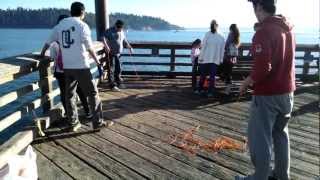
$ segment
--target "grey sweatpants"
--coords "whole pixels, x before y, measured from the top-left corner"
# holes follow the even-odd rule
[[[289,180],[290,162],[290,146],[288,130],[288,122],[290,118],[293,107],[293,92],[288,94],[269,96],[253,96],[250,112],[250,118],[248,128],[248,141],[251,159],[255,168],[255,173],[247,178],[251,180],[267,180],[269,175],[272,175],[277,178],[283,180]],[[270,172],[270,165],[272,154],[272,144],[274,148],[275,165],[273,172]]]
[[[85,96],[86,96],[88,100],[89,108],[93,116],[92,121],[93,119],[93,123],[95,123],[99,124],[102,120],[102,104],[99,98],[98,90],[91,73],[89,69],[66,69],[64,70],[65,76],[65,86],[66,90],[65,91],[67,116],[70,121],[70,124],[73,125],[79,123],[77,106],[76,103],[76,91],[78,85]]]

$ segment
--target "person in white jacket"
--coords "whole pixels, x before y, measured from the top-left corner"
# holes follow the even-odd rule
[[[204,89],[203,88],[205,79],[207,75],[210,75],[209,87],[208,89],[207,96],[212,98],[215,85],[215,78],[217,70],[218,65],[220,65],[223,61],[224,53],[225,41],[224,37],[217,32],[218,25],[216,21],[212,19],[210,29],[210,31],[206,33],[206,34],[202,42],[202,47],[201,52],[199,58],[200,69],[200,73],[199,92],[204,93]]]

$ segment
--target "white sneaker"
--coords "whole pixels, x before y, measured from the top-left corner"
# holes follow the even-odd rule
[[[77,132],[81,127],[81,123],[80,122],[76,124],[71,127],[71,131],[73,132]]]
[[[228,87],[225,88],[225,94],[228,95],[231,93],[231,86],[233,85],[230,84],[226,86]]]
[[[121,90],[116,86],[111,89],[113,92],[120,92]]]
[[[236,175],[235,180],[247,180],[247,178],[245,178],[247,177],[237,176]]]

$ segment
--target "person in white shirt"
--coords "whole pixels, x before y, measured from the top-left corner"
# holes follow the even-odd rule
[[[64,75],[62,57],[61,50],[60,46],[58,42],[53,42],[50,46],[50,56],[54,61],[54,68],[53,66],[54,72],[54,76],[57,80],[60,91],[60,97],[63,107],[66,113],[65,93],[65,79]],[[87,100],[87,98],[82,91],[80,87],[79,88],[78,86],[76,91],[78,96],[80,100],[87,119],[88,119],[92,118],[92,114],[90,112],[89,106]],[[67,15],[60,15],[58,19],[57,24],[58,24],[64,19],[70,17]]]
[[[107,125],[102,116],[102,104],[99,98],[98,91],[90,70],[90,65],[91,61],[90,56],[94,59],[97,65],[100,66],[99,62],[93,48],[90,28],[83,20],[85,16],[85,8],[83,4],[79,2],[74,2],[71,6],[71,17],[63,20],[56,26],[54,28],[52,34],[43,48],[41,55],[44,56],[45,52],[53,42],[58,42],[61,49],[64,74],[65,74],[66,102],[67,117],[69,119],[72,131],[77,131],[81,126],[78,116],[78,112],[76,104],[76,98],[75,96],[78,84],[88,99],[90,109],[93,116],[92,118],[93,128],[98,129]]]
[[[208,97],[212,97],[215,85],[215,79],[217,68],[217,66],[221,64],[223,61],[224,53],[225,41],[222,35],[220,35],[217,31],[218,25],[216,21],[212,19],[211,24],[211,31],[207,32],[202,42],[201,50],[199,58],[200,69],[200,73],[199,92],[204,92],[203,85],[204,87],[204,82],[207,75],[210,75],[210,79],[209,86],[207,94]]]

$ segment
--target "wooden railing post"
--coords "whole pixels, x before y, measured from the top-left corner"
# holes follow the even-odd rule
[[[52,73],[50,65],[50,59],[44,59],[40,61],[39,68],[40,83],[41,93],[41,102],[44,114],[47,114],[53,106],[53,99],[50,98],[50,93],[53,92],[52,75]]]
[[[159,56],[159,49],[157,48],[153,48],[151,49],[152,53],[151,51],[152,55],[153,56]]]
[[[174,48],[171,48],[170,59],[170,72],[171,74],[167,77],[171,78],[175,78],[175,75],[174,74],[176,65],[175,64],[175,54],[176,56],[175,52],[176,53]]]
[[[171,49],[170,60],[170,72],[174,72],[175,70],[175,49],[173,48]]]
[[[311,51],[306,51],[304,56],[304,60],[302,76],[302,80],[307,80],[307,79],[309,72],[310,68],[310,64],[313,60],[314,57],[313,56],[311,53]]]
[[[102,39],[101,38],[104,32],[109,26],[109,18],[107,6],[108,6],[108,0],[95,0],[96,21],[96,25],[97,39],[98,41],[102,41]]]

